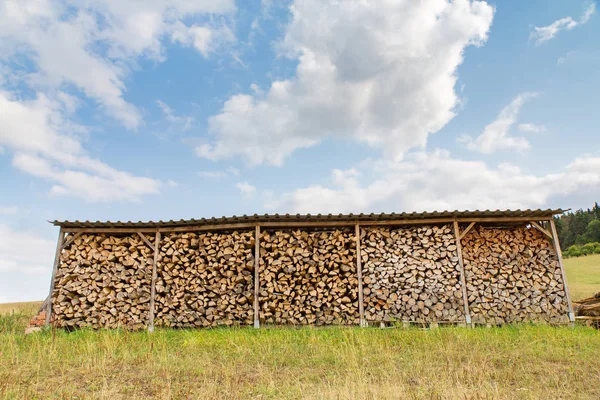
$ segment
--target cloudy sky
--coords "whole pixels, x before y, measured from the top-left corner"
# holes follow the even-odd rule
[[[595,2],[566,0],[513,1],[427,0],[336,1],[132,0],[0,0],[0,302],[41,299],[47,294],[57,231],[47,220],[159,220],[262,213],[392,212],[455,209],[587,207],[600,198],[600,23]]]

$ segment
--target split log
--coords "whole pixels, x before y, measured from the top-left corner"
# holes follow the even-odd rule
[[[353,231],[347,230],[319,231],[293,230],[295,231],[266,231],[261,234],[260,245],[261,258],[259,271],[260,279],[260,293],[259,298],[261,323],[274,324],[301,324],[320,325],[333,324],[342,325],[359,323],[358,300],[358,282],[356,270],[356,248]]]
[[[70,245],[61,253],[60,264],[55,277],[56,284],[52,294],[53,314],[52,318],[56,326],[73,328],[78,327],[109,328],[126,327],[130,329],[140,329],[146,326],[149,310],[150,290],[152,267],[152,251],[138,235],[116,236],[85,234],[74,239]]]
[[[556,253],[551,242],[538,229],[522,227],[508,229],[480,227],[471,230],[463,239],[463,252],[468,298],[471,316],[474,323],[491,323],[498,324],[527,321],[543,321],[553,323],[568,323],[568,305],[561,272]]]
[[[155,307],[155,326],[179,327],[210,327],[222,325],[248,325],[253,323],[253,305],[254,237],[252,232],[228,232],[212,233],[175,233],[164,236],[161,242],[157,272]]]
[[[361,229],[361,252],[363,267],[363,286],[365,315],[366,321],[392,321],[396,320],[420,322],[453,322],[464,321],[464,311],[458,259],[454,233],[449,225],[442,226],[422,226],[397,229],[383,228]]]

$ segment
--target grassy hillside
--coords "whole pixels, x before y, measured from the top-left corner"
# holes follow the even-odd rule
[[[590,327],[562,328],[525,325],[514,327],[468,329],[451,327],[434,330],[357,328],[289,329],[265,329],[159,330],[151,335],[144,332],[107,331],[45,332],[25,337],[22,332],[31,315],[39,308],[40,302],[0,305],[0,398],[227,398],[284,398],[372,398],[448,398],[571,398],[600,399],[600,332]],[[585,297],[600,289],[600,255],[565,260],[573,299]]]
[[[8,303],[0,304],[0,315],[5,314],[19,313],[26,314],[33,316],[39,309],[41,307],[42,301],[34,301],[30,302],[26,302]]]
[[[575,300],[589,297],[596,292],[600,292],[600,254],[581,257],[569,258],[564,260],[565,268],[567,275],[567,280],[572,299]]]

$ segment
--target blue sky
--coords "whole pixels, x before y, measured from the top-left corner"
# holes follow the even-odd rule
[[[595,1],[478,1],[458,0],[333,2],[317,0],[264,1],[72,1],[0,0],[0,302],[39,299],[47,294],[57,229],[46,220],[147,220],[191,218],[260,213],[417,211],[451,209],[587,207],[600,198],[600,98],[600,24]]]

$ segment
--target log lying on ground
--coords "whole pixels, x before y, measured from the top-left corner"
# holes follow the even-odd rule
[[[253,304],[254,238],[252,232],[222,232],[220,233],[178,233],[165,236],[161,242],[156,284],[155,313],[155,326],[182,327],[205,327],[223,325],[251,324],[253,320]]]
[[[356,271],[356,250],[353,232],[346,230],[322,231],[294,231],[262,232],[260,241],[261,263],[259,271],[260,293],[260,321],[269,324],[312,324],[316,325],[333,324],[357,324],[359,320],[358,307],[358,281]]]
[[[525,321],[544,321],[554,323],[568,323],[568,306],[560,268],[553,245],[541,232],[536,229],[523,227],[508,229],[478,227],[471,230],[462,241],[469,307],[473,323],[505,323]]]
[[[600,291],[593,296],[589,298],[583,299],[573,303],[576,316],[583,317],[595,317],[600,318]]]
[[[53,309],[52,314],[53,324],[62,327],[79,327],[90,326],[94,328],[108,328],[125,327],[133,329],[144,328],[148,321],[153,252],[138,235],[116,236],[85,234],[76,238],[68,248],[61,253],[61,266],[57,269],[55,288],[52,294]]]
[[[383,228],[361,229],[361,256],[363,268],[363,284],[365,319],[369,321],[387,321],[396,320],[422,322],[445,321],[451,322],[464,321],[464,310],[462,292],[460,281],[460,272],[454,233],[450,226],[423,226],[397,229]]]

